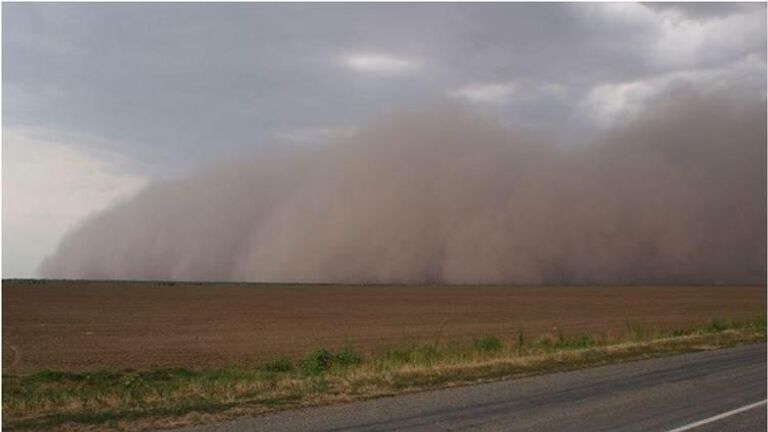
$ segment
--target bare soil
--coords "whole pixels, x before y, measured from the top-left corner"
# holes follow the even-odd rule
[[[465,339],[485,334],[513,340],[522,328],[526,338],[545,333],[613,333],[624,329],[628,324],[672,328],[709,320],[716,316],[726,318],[747,317],[766,312],[766,286],[692,287],[550,287],[285,285],[145,282],[21,281],[5,280],[2,287],[3,372],[27,373],[43,369],[86,370],[104,368],[200,367],[257,362],[283,355],[298,355],[320,346],[334,348],[349,342],[358,350],[373,350],[411,338],[443,341]]]

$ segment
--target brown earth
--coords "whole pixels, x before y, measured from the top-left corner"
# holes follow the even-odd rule
[[[140,369],[161,366],[197,367],[262,361],[280,354],[297,355],[319,346],[334,348],[348,341],[358,349],[374,349],[412,337],[430,340],[464,339],[488,333],[512,340],[522,328],[527,338],[561,328],[565,333],[622,331],[628,324],[667,327],[678,327],[716,317],[745,317],[766,312],[766,286],[709,287],[459,287],[291,285],[103,282],[35,282],[6,280],[2,287],[3,372],[26,373],[44,368],[78,370],[112,367]]]

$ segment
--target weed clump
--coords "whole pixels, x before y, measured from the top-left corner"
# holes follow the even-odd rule
[[[308,355],[303,362],[303,369],[306,375],[317,375],[329,369],[333,362],[333,355],[330,351],[323,347],[321,347]]]
[[[524,332],[521,328],[518,332],[516,340],[517,353],[518,355],[522,355],[524,346],[525,344],[525,339]]]
[[[361,356],[354,352],[349,345],[344,345],[341,349],[335,356],[334,360],[337,365],[342,366],[352,366],[360,364],[362,360]]]
[[[412,349],[405,347],[398,347],[396,348],[388,348],[384,354],[384,358],[389,362],[393,364],[402,364],[409,363],[411,360]]]
[[[730,323],[725,320],[716,317],[711,320],[708,330],[716,333],[724,331],[730,327],[731,327]]]
[[[578,336],[574,339],[568,343],[570,348],[579,349],[587,348],[591,347],[596,344],[593,336],[588,334],[583,334]]]
[[[558,338],[553,335],[549,333],[545,333],[540,335],[534,340],[533,345],[538,348],[542,349],[546,351],[555,348],[558,342]]]
[[[270,372],[289,372],[293,370],[293,363],[288,357],[281,356],[263,365],[263,369]]]
[[[478,351],[485,352],[495,352],[501,350],[503,346],[502,343],[498,337],[491,335],[487,335],[481,337],[474,340],[474,346]]]
[[[317,375],[330,369],[334,366],[343,367],[353,366],[362,363],[362,357],[353,351],[349,345],[344,345],[338,353],[334,354],[326,348],[322,347],[309,354],[301,363],[304,374],[312,376]]]

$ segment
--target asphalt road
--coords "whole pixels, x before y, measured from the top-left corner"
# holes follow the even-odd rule
[[[766,344],[689,354],[513,380],[420,393],[342,405],[304,409],[241,419],[226,423],[183,429],[190,432],[221,431],[448,431],[468,430],[489,431],[643,431],[766,431]],[[739,408],[745,410],[732,414],[728,413]]]

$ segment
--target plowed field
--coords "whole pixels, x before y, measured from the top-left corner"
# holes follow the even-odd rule
[[[108,282],[45,282],[3,281],[3,371],[23,374],[45,368],[74,370],[97,369],[102,367],[139,369],[162,366],[197,367],[254,362],[272,358],[280,354],[297,355],[319,346],[334,348],[348,341],[358,350],[375,349],[410,338],[443,341],[493,333],[503,339],[513,339],[522,328],[526,338],[543,333],[609,333],[623,330],[628,325],[661,326],[668,327],[709,320],[716,316],[725,318],[751,316],[766,311],[765,286],[717,287],[439,287],[161,283]]]

